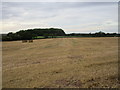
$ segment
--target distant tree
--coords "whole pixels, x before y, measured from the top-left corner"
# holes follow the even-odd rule
[[[10,32],[6,35],[10,37],[13,36],[13,32]]]
[[[104,37],[105,35],[105,33],[101,31],[94,34],[98,37]]]

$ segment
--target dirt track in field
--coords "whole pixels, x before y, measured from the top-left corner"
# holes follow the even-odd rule
[[[61,87],[70,88],[70,87],[74,88],[83,87],[87,88],[96,87],[118,87],[119,83],[117,78],[118,72],[118,38],[115,37],[111,38],[105,37],[107,38],[64,38],[44,39],[34,40],[34,42],[32,43],[23,43],[20,41],[7,42],[3,42],[3,64],[2,62],[3,68],[3,87],[10,88],[28,88],[54,87]]]

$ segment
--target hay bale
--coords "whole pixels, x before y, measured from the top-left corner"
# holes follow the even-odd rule
[[[29,43],[32,43],[33,41],[34,40],[29,40]]]
[[[26,40],[22,40],[22,43],[26,43],[28,41]]]

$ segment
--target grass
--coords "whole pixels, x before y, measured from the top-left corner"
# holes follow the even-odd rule
[[[38,37],[34,37],[34,39],[43,39],[45,37],[43,36],[36,36]]]
[[[69,38],[78,37],[82,37],[80,36],[55,36],[51,37],[53,36],[48,36],[48,38]],[[42,39],[46,37],[43,36],[36,36],[38,37],[34,37],[34,39]]]
[[[102,37],[100,38],[60,38],[42,39],[36,40],[35,39],[33,43],[23,43],[20,41],[7,42],[3,42],[3,73],[3,88],[35,88],[33,87],[39,88],[56,87],[56,88],[60,87],[69,88],[76,88],[81,87],[79,88],[105,87],[116,87],[120,86],[117,79],[118,71],[118,62],[117,64],[118,56],[118,38],[116,37]]]

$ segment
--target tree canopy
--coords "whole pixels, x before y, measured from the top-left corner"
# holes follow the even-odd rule
[[[15,33],[9,32],[6,37],[5,35],[2,39],[4,41],[18,40],[29,40],[34,38],[32,37],[41,36],[45,36],[43,37],[47,38],[47,36],[65,36],[66,35],[64,31],[62,29],[56,28],[48,28],[44,29],[38,28],[34,28],[36,29],[21,30]]]

